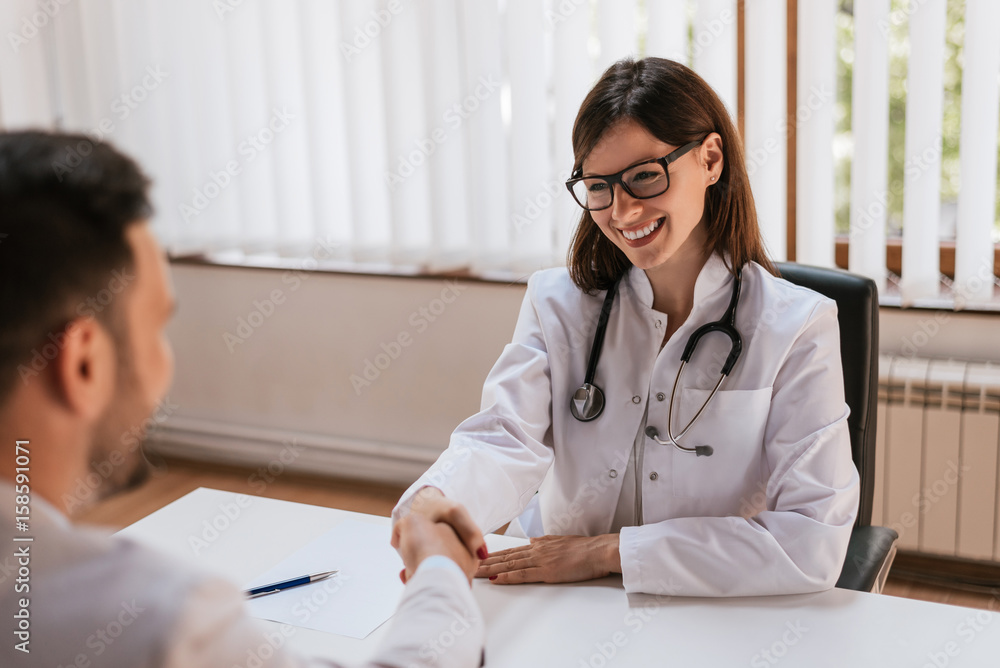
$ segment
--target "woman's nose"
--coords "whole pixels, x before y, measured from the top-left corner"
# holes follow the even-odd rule
[[[633,197],[619,183],[612,186],[614,190],[612,206],[612,216],[615,221],[625,221],[638,210],[641,209],[642,204],[639,200]]]

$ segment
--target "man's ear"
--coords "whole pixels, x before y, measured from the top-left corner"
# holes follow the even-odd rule
[[[55,390],[68,410],[89,421],[94,421],[102,414],[113,397],[117,371],[117,358],[112,337],[105,327],[92,317],[79,317],[68,325],[60,354],[55,358]]]

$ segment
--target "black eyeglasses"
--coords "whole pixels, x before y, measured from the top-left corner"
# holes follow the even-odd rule
[[[669,189],[669,176],[668,165],[705,141],[701,139],[684,145],[663,157],[649,160],[629,167],[613,175],[578,177],[569,179],[566,183],[567,188],[581,207],[589,211],[596,211],[606,209],[612,205],[614,193],[613,186],[617,183],[632,197],[638,199],[647,199],[659,196]]]

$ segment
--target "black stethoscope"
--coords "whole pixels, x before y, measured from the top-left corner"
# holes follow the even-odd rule
[[[701,415],[735,365],[742,351],[742,339],[735,325],[735,321],[742,282],[742,268],[736,268],[731,299],[727,309],[719,320],[707,323],[696,330],[689,338],[681,356],[681,363],[677,373],[668,404],[667,440],[660,440],[656,427],[648,426],[645,434],[662,445],[672,445],[684,452],[694,453],[698,456],[712,456],[713,448],[707,445],[687,447],[677,442],[682,438]],[[722,332],[730,338],[730,352],[721,370],[720,378],[709,395],[694,416],[677,436],[673,435],[671,428],[674,397],[685,367],[690,360],[701,337],[712,332]],[[604,393],[594,382],[597,365],[603,345],[608,320],[618,285],[617,281],[607,292],[600,312],[584,384],[572,395],[570,402],[570,411],[576,419],[585,422],[592,421],[602,414],[605,403]]]

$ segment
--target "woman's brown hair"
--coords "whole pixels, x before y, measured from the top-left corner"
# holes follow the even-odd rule
[[[609,67],[583,101],[573,127],[574,177],[581,172],[583,162],[608,128],[624,119],[634,120],[662,142],[676,146],[699,140],[716,131],[721,136],[723,167],[718,182],[706,189],[704,215],[709,246],[724,256],[728,254],[734,270],[753,260],[775,274],[774,268],[767,255],[759,228],[740,138],[727,110],[715,92],[698,74],[682,64],[666,59],[650,57],[641,60],[623,59]],[[609,289],[631,265],[625,254],[603,234],[588,211],[584,211],[571,244],[568,259],[570,275],[575,284],[588,293]]]

